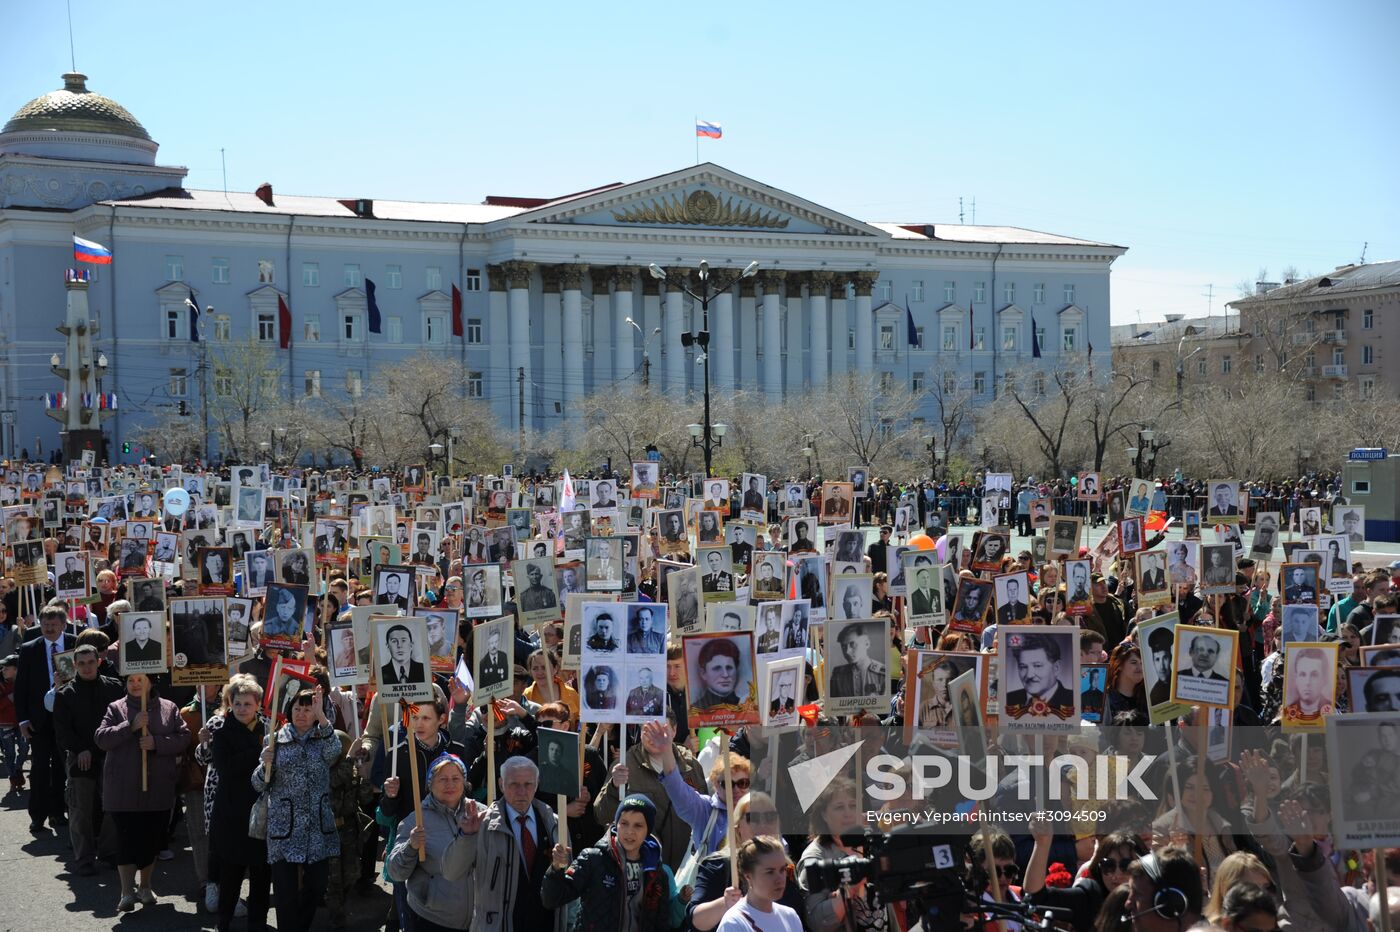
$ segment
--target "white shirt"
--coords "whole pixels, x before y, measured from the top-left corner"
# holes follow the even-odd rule
[[[521,824],[518,820],[521,815],[525,816],[525,825],[529,828],[538,855],[541,845],[541,841],[532,805],[524,812],[518,812],[509,805],[503,802],[503,807],[510,820],[511,826],[523,864],[524,862],[524,848],[521,833]],[[527,871],[531,865],[526,864]]]
[[[745,897],[726,911],[715,932],[801,932],[802,926],[795,910],[780,903],[772,903],[772,912],[763,912],[751,906]]]

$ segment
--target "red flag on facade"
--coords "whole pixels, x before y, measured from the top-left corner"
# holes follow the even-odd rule
[[[452,317],[452,335],[455,337],[462,337],[464,333],[463,320],[462,315],[463,311],[462,294],[459,288],[453,284],[451,291]]]
[[[291,341],[292,323],[292,318],[284,297],[279,295],[278,304],[279,328],[279,344],[281,349],[288,349]]]

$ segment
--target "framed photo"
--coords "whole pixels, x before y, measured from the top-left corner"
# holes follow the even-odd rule
[[[420,523],[416,523],[412,536],[412,548],[407,562],[413,565],[430,566],[436,565],[438,548],[438,532],[427,528]]]
[[[164,612],[167,607],[166,593],[164,580],[157,578],[142,578],[140,579],[129,579],[127,583],[127,597],[136,612]]]
[[[879,709],[888,705],[891,685],[886,659],[889,655],[889,618],[869,620],[836,620],[828,622],[826,628],[827,648],[825,704],[828,714],[848,714],[867,709]]]
[[[630,486],[630,494],[632,498],[653,501],[659,497],[659,478],[660,464],[656,462],[635,462],[631,464],[632,470]]]
[[[1150,480],[1144,479],[1135,479],[1130,482],[1128,500],[1125,513],[1125,517],[1135,516],[1145,518],[1150,513],[1154,483]]]
[[[754,630],[754,612],[752,606],[734,602],[711,603],[705,607],[706,622],[705,632],[733,632]]]
[[[740,502],[740,516],[743,520],[764,523],[767,518],[767,477],[760,474],[744,473],[741,477],[742,496]]]
[[[536,731],[539,774],[538,792],[547,796],[554,795],[569,798],[577,798],[582,782],[579,763],[581,756],[580,735],[576,732],[538,727]]]
[[[1126,499],[1125,490],[1121,488],[1115,488],[1106,492],[1104,496],[1104,508],[1108,522],[1114,524],[1126,516]]]
[[[1173,658],[1172,701],[1181,703],[1228,708],[1234,708],[1233,684],[1236,673],[1236,653],[1238,649],[1238,633],[1229,630],[1191,626],[1177,627]]]
[[[623,720],[630,724],[665,720],[667,703],[665,688],[666,680],[666,663],[664,655],[630,655],[622,671],[625,694],[623,705]]]
[[[1105,704],[1107,668],[1104,663],[1087,663],[1081,665],[1079,686],[1082,720],[1097,724],[1102,724]]]
[[[492,700],[509,697],[513,691],[513,672],[514,618],[507,616],[496,620],[479,624],[473,629],[475,666],[474,673],[475,689],[472,700],[475,705],[483,706]]]
[[[1009,732],[1064,734],[1078,729],[1080,713],[1078,631],[1074,627],[1026,625],[1013,627],[999,627],[997,634],[998,667],[1003,678],[999,718],[1002,728]]]
[[[1190,711],[1190,705],[1172,701],[1172,684],[1174,679],[1175,645],[1179,620],[1178,614],[1173,612],[1150,620],[1139,625],[1137,633],[1138,646],[1143,659],[1144,685],[1147,695],[1150,724],[1159,725],[1180,717]],[[1196,629],[1182,627],[1185,633]]]
[[[120,542],[118,553],[118,572],[120,576],[147,576],[147,560],[148,550],[147,541],[136,537],[123,537]],[[16,566],[34,566],[32,558],[21,555],[31,553],[32,548],[23,543],[16,543],[11,546]],[[30,584],[17,579],[21,585]],[[42,545],[37,551],[42,555]],[[37,542],[26,542],[32,544]]]
[[[260,487],[238,486],[235,504],[235,524],[242,527],[261,527],[264,519],[264,490]]]
[[[788,551],[793,554],[804,553],[817,553],[820,535],[812,518],[808,517],[801,517],[788,520]]]
[[[1239,483],[1233,480],[1218,479],[1209,481],[1209,502],[1205,518],[1212,524],[1239,524],[1241,520],[1240,494]]]
[[[1340,847],[1370,849],[1400,846],[1400,810],[1396,809],[1393,761],[1400,748],[1400,725],[1393,712],[1363,712],[1325,717],[1326,744],[1329,756],[1330,785],[1332,793],[1332,841]]]
[[[1209,544],[1201,543],[1199,547],[1201,564],[1200,575],[1201,595],[1213,595],[1230,594],[1235,591],[1236,566],[1233,548],[1230,544]]]
[[[659,532],[661,553],[667,555],[688,553],[690,548],[688,535],[686,530],[683,510],[674,509],[657,512],[657,525]]]
[[[914,626],[942,626],[946,620],[946,609],[943,591],[943,574],[940,568],[930,563],[913,566],[906,562],[905,571],[907,592],[905,597],[909,612],[908,623]],[[916,553],[926,553],[917,551],[906,555],[907,562]]]
[[[996,663],[996,656],[985,656],[983,660],[983,670],[969,670],[954,678],[948,686],[956,712],[957,729],[962,752],[980,760],[987,759],[987,738],[982,710],[984,705],[992,715],[997,705],[994,692],[989,695],[995,675],[992,670]]]
[[[753,634],[749,632],[691,634],[684,637],[684,655],[686,664],[689,707],[688,714],[691,727],[723,727],[742,724],[758,724],[757,678],[755,674]]]
[[[246,598],[225,598],[225,649],[230,662],[251,652],[250,640],[253,600]]]
[[[1285,646],[1291,643],[1300,642],[1304,643],[1317,641],[1320,634],[1319,620],[1320,611],[1318,606],[1309,603],[1282,606],[1283,615],[1280,630],[1280,644]]]
[[[415,617],[422,617],[425,621],[429,660],[433,673],[450,673],[455,669],[457,633],[459,629],[458,610],[449,608],[419,607],[414,612]]]
[[[1142,551],[1136,555],[1136,589],[1139,605],[1150,606],[1166,604],[1172,600],[1172,593],[1166,568],[1167,560],[1166,552],[1162,550]]]
[[[701,608],[700,567],[686,566],[665,574],[666,596],[674,629],[678,634],[701,633],[705,619]]]
[[[406,614],[415,600],[415,572],[411,567],[399,565],[379,565],[374,568],[372,579],[372,589],[376,604],[392,604]]]
[[[244,589],[249,596],[260,596],[264,594],[267,585],[275,579],[273,564],[273,551],[265,550],[248,550],[244,556]]]
[[[833,576],[831,583],[831,617],[842,620],[854,620],[873,617],[873,582],[874,578],[873,574],[844,573]]]
[[[1400,659],[1387,666],[1347,667],[1352,710],[1356,712],[1377,713],[1400,713]]]
[[[1088,502],[1098,502],[1101,497],[1100,477],[1098,472],[1081,472],[1078,476],[1077,496],[1078,500]]]
[[[801,556],[794,559],[794,575],[796,595],[808,602],[812,620],[824,620],[827,616],[827,576],[824,556]]]
[[[1354,505],[1334,505],[1332,526],[1335,534],[1341,534],[1346,537],[1350,550],[1365,550],[1365,507]]]
[[[1183,537],[1187,540],[1201,540],[1201,512],[1198,510],[1188,510],[1183,512]]]
[[[936,565],[936,553],[928,550],[921,550],[905,544],[886,545],[885,551],[886,555],[888,594],[892,596],[907,596],[910,579],[909,573],[915,571],[920,567]],[[951,552],[951,545],[946,552]]]
[[[1280,568],[1280,589],[1284,606],[1303,604],[1317,605],[1319,590],[1318,567],[1310,563],[1285,563]]]
[[[782,614],[783,632],[781,654],[790,651],[803,652],[812,645],[812,633],[810,607],[806,600],[786,600],[782,604]]]
[[[585,568],[585,587],[590,591],[620,591],[622,587],[624,566],[623,555],[623,541],[621,537],[588,537],[586,545]]]
[[[72,551],[55,554],[54,562],[56,581],[56,597],[62,599],[75,599],[87,597],[89,593],[88,576],[88,567],[86,554],[80,551]]]
[[[1182,587],[1194,588],[1199,578],[1198,570],[1199,562],[1199,545],[1198,541],[1179,540],[1167,543],[1167,580],[1174,593],[1179,592]]]
[[[1083,519],[1078,517],[1058,516],[1052,518],[1050,522],[1049,551],[1051,557],[1077,556],[1079,551],[1079,543]]]
[[[427,650],[426,619],[419,617],[371,617],[374,652],[374,669],[381,699],[395,701],[432,702],[431,670]],[[483,641],[479,638],[484,625],[477,628],[476,658],[483,658]],[[480,705],[484,700],[481,678],[476,676],[477,694],[473,697]],[[511,685],[509,668],[506,673],[508,694]],[[510,641],[503,638],[501,643],[509,645]]]
[[[753,609],[754,623],[752,627],[756,635],[755,650],[759,657],[779,655],[783,646],[783,602],[771,601],[760,604]],[[707,628],[707,630],[723,630],[718,628]]]
[[[1086,558],[1064,561],[1065,598],[1066,612],[1072,616],[1079,616],[1088,614],[1092,608],[1091,561]]]
[[[845,524],[852,520],[855,496],[852,482],[824,482],[821,489],[820,524]]]
[[[616,485],[612,480],[604,478],[591,482],[590,493],[590,508],[594,513],[615,514],[619,507],[618,491]]]
[[[702,509],[710,511],[717,511],[727,515],[729,511],[729,498],[730,494],[729,483],[728,479],[712,478],[702,480],[703,500]]]
[[[626,603],[626,653],[631,656],[665,659],[668,634],[667,623],[667,609],[665,605],[644,602],[640,603]]]
[[[1124,554],[1133,554],[1145,549],[1145,543],[1143,521],[1142,517],[1127,517],[1118,523],[1117,527],[1120,552]]]
[[[122,612],[119,617],[119,639],[121,643],[118,659],[119,673],[123,676],[136,673],[155,674],[166,673],[169,668],[166,652],[167,638],[166,612],[133,612]]]
[[[304,619],[308,600],[308,587],[277,583],[270,583],[264,598],[264,613],[262,635],[262,646],[284,650],[299,650],[306,632]]]
[[[787,554],[781,551],[763,551],[753,550],[752,555],[752,565],[750,577],[750,588],[751,598],[756,601],[782,600],[785,594],[785,577]]]
[[[1028,598],[1030,593],[1028,574],[1024,571],[995,576],[993,580],[997,607],[995,616],[998,625],[1017,625],[1028,622],[1030,615]]]
[[[344,568],[348,561],[349,539],[348,520],[343,518],[317,517],[314,527],[314,547],[317,563]]]
[[[779,513],[785,517],[804,516],[809,514],[810,506],[805,484],[799,482],[789,482],[784,484],[779,501]]]
[[[695,534],[697,545],[701,546],[717,544],[723,542],[723,512],[708,510],[701,510],[695,517]]]
[[[906,671],[913,675],[905,682],[905,742],[912,744],[918,736],[940,748],[956,748],[958,744],[958,714],[950,684],[964,673],[977,671],[980,655],[960,652],[909,650],[906,657]]]
[[[958,576],[956,596],[949,624],[950,630],[966,631],[980,634],[993,601],[993,585],[991,581]]]
[[[503,599],[502,569],[499,564],[467,564],[462,569],[463,601],[465,618],[491,618],[501,615]],[[551,567],[551,581],[553,576]]]
[[[327,670],[332,686],[353,686],[368,683],[368,664],[362,668],[359,659],[359,648],[355,636],[355,626],[353,620],[347,619],[332,621],[326,625]]]
[[[1256,559],[1268,561],[1271,557],[1279,539],[1279,534],[1281,515],[1277,512],[1265,512],[1255,515],[1255,525],[1250,548],[1250,555]]]
[[[1376,645],[1390,644],[1395,645],[1400,645],[1400,615],[1394,614],[1381,614],[1374,617],[1372,625],[1372,643]]]
[[[1386,644],[1364,646],[1360,647],[1360,656],[1361,666],[1392,667],[1400,667],[1400,644]],[[1393,620],[1398,616],[1382,616]]]
[[[1207,760],[1216,763],[1228,761],[1231,757],[1230,751],[1233,726],[1232,711],[1227,709],[1212,708],[1204,710],[1208,716],[1207,747]]]
[[[760,722],[764,727],[781,728],[795,727],[800,723],[796,708],[801,703],[804,674],[804,660],[799,656],[761,658],[759,664],[760,695],[759,700]]]
[[[1004,531],[987,531],[979,534],[974,544],[971,568],[977,572],[1000,571],[1003,559],[1010,553],[1010,542],[1009,533]]]
[[[553,560],[547,556],[516,561],[512,566],[517,591],[516,606],[523,627],[533,627],[560,617],[559,595]],[[464,568],[464,583],[467,576],[483,566],[470,565]],[[468,617],[477,617],[468,605]],[[494,567],[499,574],[499,566]]]
[[[1031,527],[1036,530],[1043,530],[1050,527],[1053,513],[1053,500],[1048,498],[1034,498],[1029,501],[1029,508]]]
[[[310,550],[300,548],[296,549],[273,551],[277,581],[288,584],[309,586],[312,578],[312,554]]]
[[[226,604],[224,598],[188,597],[171,599],[169,608],[172,638],[172,683],[176,685],[223,685],[229,678],[226,621]]]
[[[700,574],[700,588],[702,599],[706,603],[718,601],[726,602],[735,600],[736,583],[732,565],[730,547],[722,545],[697,548],[697,568]]]
[[[1332,535],[1318,538],[1318,546],[1325,551],[1328,561],[1325,580],[1318,580],[1329,593],[1343,597],[1352,591],[1350,542],[1345,535]]]
[[[1338,643],[1306,642],[1298,641],[1284,645],[1284,706],[1281,713],[1282,726],[1285,732],[1309,732],[1320,733],[1325,731],[1324,716],[1333,715],[1336,711]]]
[[[200,595],[234,595],[233,565],[232,550],[227,547],[204,547],[198,551],[199,582],[198,586]]]

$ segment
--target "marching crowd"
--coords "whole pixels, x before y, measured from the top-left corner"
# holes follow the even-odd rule
[[[665,712],[639,726],[581,722],[585,684],[567,661],[564,611],[537,627],[520,624],[506,652],[511,695],[481,705],[460,673],[433,671],[433,698],[385,715],[370,684],[334,686],[327,625],[375,602],[352,523],[345,567],[309,573],[308,621],[291,648],[264,636],[276,616],[254,597],[242,656],[225,649],[226,679],[185,686],[170,672],[135,673],[145,638],[126,639],[121,617],[220,588],[183,570],[184,553],[158,560],[159,532],[204,530],[225,543],[242,533],[229,592],[246,596],[257,552],[302,546],[315,515],[354,517],[369,502],[391,502],[402,517],[460,502],[461,522],[441,517],[435,553],[417,569],[408,607],[459,608],[479,594],[478,565],[509,566],[540,538],[538,522],[477,553],[469,543],[475,529],[510,525],[485,509],[486,489],[504,490],[538,518],[572,497],[566,477],[419,478],[266,470],[256,480],[282,507],[253,528],[231,516],[230,470],[69,463],[63,469],[6,464],[5,575],[0,584],[0,742],[13,806],[24,800],[33,834],[67,833],[73,878],[116,870],[122,913],[180,894],[158,876],[185,834],[203,906],[221,929],[345,927],[383,884],[393,902],[374,924],[400,930],[682,930],[907,930],[927,916],[865,879],[828,888],[816,879],[822,864],[870,851],[860,761],[882,751],[904,756],[913,652],[995,653],[997,618],[983,610],[978,626],[909,625],[910,601],[889,591],[899,567],[890,550],[922,533],[943,558],[948,601],[961,581],[1026,572],[1029,623],[1076,627],[1081,664],[1104,664],[1097,749],[1142,772],[1160,801],[1116,800],[1098,822],[1066,828],[1004,780],[986,809],[1030,814],[970,834],[959,873],[972,898],[960,910],[965,928],[1039,928],[1030,913],[997,913],[994,903],[1045,907],[1052,927],[1080,930],[1368,930],[1400,917],[1400,890],[1386,887],[1400,872],[1400,848],[1349,849],[1332,838],[1329,760],[1322,740],[1285,727],[1282,580],[1261,561],[1237,555],[1229,593],[1205,596],[1200,578],[1174,579],[1167,601],[1144,600],[1126,554],[1082,548],[1070,556],[1094,560],[1083,614],[1067,611],[1075,597],[1060,561],[1009,548],[987,569],[937,546],[966,519],[980,524],[983,483],[898,483],[872,475],[847,522],[877,526],[856,561],[874,580],[871,614],[893,622],[883,665],[893,698],[887,708],[846,716],[826,712],[821,655],[806,651],[800,727],[776,733],[753,721],[724,736],[691,725],[681,637],[666,641]],[[1169,611],[1184,625],[1229,630],[1238,640],[1227,753],[1211,754],[1201,708],[1183,707],[1165,724],[1151,723],[1147,667],[1161,660],[1137,630]],[[1377,619],[1400,612],[1400,566],[1369,570],[1347,566],[1352,591],[1327,605],[1317,639],[1338,644],[1337,715],[1362,708],[1344,676],[1380,638]],[[863,726],[863,753],[822,791],[799,824],[777,800],[794,798],[790,764],[832,751],[843,726]],[[736,584],[748,591],[752,553],[787,549],[785,483],[765,483],[755,542],[734,542]],[[541,792],[541,728],[579,733],[582,759],[578,791],[565,797]],[[660,602],[658,528],[642,523],[591,530],[635,536],[632,602]],[[1377,814],[1400,810],[1400,741],[1371,761]],[[1072,500],[1069,482],[1025,482],[1012,489],[996,523],[1017,524],[1031,499]],[[1314,477],[1256,493],[1301,505],[1336,498],[1333,480]],[[502,616],[536,611],[533,576],[502,592]],[[985,754],[1030,750],[1023,738],[998,733],[988,708]],[[655,501],[704,499],[706,490],[663,477]],[[307,660],[305,680],[279,693],[274,672],[281,660]],[[735,476],[721,517],[725,527],[741,519],[743,481]],[[1166,495],[1204,495],[1208,486],[1174,477],[1155,488]],[[800,484],[805,512],[820,515],[824,482]],[[160,508],[167,489],[191,489],[188,509]],[[473,621],[463,620],[453,653],[471,658]],[[410,564],[414,539],[403,534],[386,563]],[[912,793],[881,805],[890,812],[921,809],[927,802]],[[85,565],[54,562],[78,539]],[[134,529],[147,520],[155,532],[133,552]],[[691,562],[696,548],[668,548],[667,560]],[[136,580],[156,580],[165,592],[136,592]],[[25,544],[42,543],[37,567]],[[42,512],[56,498],[57,521]]]

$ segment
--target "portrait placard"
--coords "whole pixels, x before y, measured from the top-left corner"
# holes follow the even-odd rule
[[[1105,704],[1107,668],[1105,663],[1087,663],[1081,665],[1079,690],[1081,703],[1081,720],[1102,725]]]
[[[380,698],[389,701],[430,702],[434,696],[430,676],[431,672],[427,652],[427,636],[425,619],[412,617],[390,617],[372,616],[370,622],[374,648],[374,670]],[[480,704],[480,679],[478,678],[478,695],[475,700]],[[477,657],[481,658],[481,648],[478,640]],[[506,676],[509,685],[510,673],[508,668]]]
[[[1144,533],[1142,517],[1128,517],[1117,523],[1119,550],[1124,554],[1134,554],[1146,548]]]
[[[754,606],[732,602],[711,603],[705,606],[706,621],[704,631],[709,632],[733,632],[754,630]]]
[[[741,477],[742,498],[740,504],[740,516],[742,520],[764,523],[767,518],[767,497],[766,492],[768,483],[766,476],[752,473],[744,473]]]
[[[326,626],[327,669],[330,681],[335,686],[354,686],[369,682],[368,664],[361,665],[359,658],[360,651],[355,636],[355,624],[351,618],[329,622]]]
[[[473,630],[474,644],[474,679],[476,687],[472,699],[473,705],[482,706],[493,700],[509,697],[513,691],[513,671],[514,617],[505,616],[499,619],[478,624]]]
[[[1091,561],[1087,559],[1066,560],[1063,565],[1063,574],[1065,582],[1065,610],[1070,615],[1076,617],[1088,614],[1092,607],[1091,572]]]
[[[697,566],[689,566],[672,572],[666,576],[668,605],[674,629],[679,634],[699,633],[702,629],[705,619],[701,608],[702,604],[700,580],[701,569]]]
[[[1361,666],[1391,667],[1400,667],[1400,645],[1387,643],[1378,645],[1363,645],[1360,649],[1360,660]],[[1400,616],[1389,615],[1384,617],[1393,620]],[[1400,711],[1400,704],[1397,704],[1397,711]]]
[[[1137,597],[1140,605],[1151,606],[1166,604],[1171,601],[1172,595],[1166,570],[1167,556],[1163,550],[1152,550],[1137,553],[1135,559]]]
[[[574,732],[547,728],[536,729],[539,775],[538,792],[546,796],[564,796],[571,799],[578,797],[582,783],[580,773],[580,735]]]
[[[202,596],[234,595],[233,562],[231,547],[202,547],[198,552],[197,558],[199,575],[198,589]]]
[[[702,508],[706,510],[720,512],[727,515],[729,511],[729,500],[730,492],[728,479],[714,478],[705,478],[699,485],[697,489],[703,495]]]
[[[1389,665],[1346,667],[1352,709],[1357,712],[1392,713],[1400,712],[1400,656]]]
[[[1400,615],[1386,613],[1375,615],[1372,624],[1372,644],[1383,644],[1400,645]]]
[[[621,537],[588,537],[586,545],[585,570],[586,589],[590,591],[621,591],[624,562],[623,564],[623,542]]]
[[[1215,595],[1230,594],[1235,591],[1234,581],[1236,570],[1233,548],[1230,544],[1201,543],[1199,547],[1201,563],[1200,576],[1200,590],[1202,595]]]
[[[667,606],[655,603],[626,603],[626,653],[631,657],[665,658],[668,633]]]
[[[349,539],[348,519],[342,518],[318,517],[314,525],[314,549],[317,563],[337,567],[345,567],[348,561]]]
[[[751,628],[755,633],[755,652],[760,657],[779,655],[783,647],[783,613],[784,603],[780,601],[761,602],[757,607],[748,606],[751,612],[750,619],[753,623]],[[720,626],[706,628],[712,631],[720,631],[725,630],[723,619]],[[723,610],[739,606],[715,606],[711,608]]]
[[[121,577],[147,575],[148,540],[136,537],[127,536],[120,539],[118,550],[118,572]],[[32,554],[32,548],[25,544],[17,543],[12,545],[13,555],[12,561],[17,571],[34,567],[33,557],[25,554]],[[16,582],[22,585],[34,584],[17,577]],[[42,546],[38,552],[42,555]]]
[[[414,600],[415,584],[414,570],[410,567],[401,565],[380,565],[375,567],[372,579],[372,590],[374,594],[374,601],[378,604],[392,604],[406,614]]]
[[[1218,764],[1229,760],[1233,726],[1232,711],[1227,709],[1210,708],[1203,710],[1208,715],[1207,735],[1207,760]]]
[[[1129,495],[1125,513],[1125,517],[1132,516],[1145,517],[1150,513],[1153,488],[1153,482],[1146,479],[1135,479],[1129,485]]]
[[[89,593],[87,555],[79,550],[54,554],[54,570],[56,578],[56,597],[62,599],[86,598]]]
[[[787,554],[781,551],[764,551],[754,550],[751,555],[752,563],[750,587],[751,597],[754,601],[781,600],[785,594],[785,573]]]
[[[1284,606],[1303,604],[1317,605],[1319,598],[1319,588],[1318,567],[1311,563],[1285,563],[1280,567],[1279,584]]]
[[[898,544],[885,546],[887,574],[888,596],[907,596],[910,577],[908,572],[922,566],[933,565],[936,561],[936,552],[928,550],[921,550],[906,544]]]
[[[431,668],[434,673],[451,673],[455,668],[456,652],[456,640],[459,627],[459,614],[457,608],[417,607],[414,611],[414,616],[424,618],[427,637],[427,651]]]
[[[1394,782],[1394,761],[1400,753],[1400,725],[1393,712],[1361,713],[1326,716],[1325,726],[1332,797],[1331,840],[1339,848],[1380,849],[1400,845],[1400,814]]]
[[[980,572],[996,572],[1001,570],[1003,561],[1010,551],[1010,536],[1008,531],[992,529],[978,534],[974,542],[971,569]]]
[[[1032,498],[1029,503],[1030,522],[1033,530],[1049,529],[1053,513],[1053,500],[1048,498]]]
[[[1365,506],[1355,505],[1333,505],[1332,524],[1334,533],[1346,536],[1350,551],[1365,550]]]
[[[1183,539],[1188,540],[1201,540],[1201,514],[1200,510],[1187,510],[1183,512]]]
[[[758,687],[755,672],[753,634],[749,632],[733,633],[712,633],[684,636],[684,644],[689,704],[688,716],[692,728],[707,727],[725,727],[758,723]]]
[[[1124,488],[1115,488],[1107,491],[1104,496],[1104,510],[1106,518],[1109,523],[1114,524],[1126,516],[1126,494]]]
[[[1344,596],[1352,592],[1352,583],[1350,542],[1344,534],[1317,537],[1316,546],[1324,551],[1328,557],[1325,580],[1318,581],[1329,594]]]
[[[886,659],[889,654],[889,618],[829,621],[825,626],[827,650],[825,696],[827,714],[849,714],[868,709],[882,709],[888,705],[891,685]]]
[[[301,548],[273,551],[277,581],[288,584],[309,586],[312,578],[311,551]]]
[[[851,482],[824,482],[821,487],[820,524],[843,524],[851,522],[854,512],[854,490]]]
[[[69,650],[53,654],[53,687],[56,691],[76,678],[76,650]]]
[[[1223,479],[1209,481],[1210,497],[1205,519],[1212,524],[1239,524],[1241,520],[1240,484],[1236,481]]]
[[[1179,626],[1174,647],[1172,689],[1171,697],[1174,702],[1227,708],[1234,708],[1233,682],[1236,675],[1236,655],[1238,648],[1238,634],[1231,630],[1190,626]]]
[[[619,508],[619,497],[616,485],[612,479],[603,478],[592,482],[590,486],[590,494],[589,503],[593,519],[605,516],[616,516]]]
[[[1098,502],[1101,497],[1101,489],[1099,472],[1079,472],[1076,499],[1086,502]]]
[[[1269,561],[1278,542],[1281,516],[1279,512],[1263,512],[1255,515],[1255,525],[1250,548],[1250,555],[1257,560]]]
[[[1325,729],[1324,718],[1336,712],[1338,642],[1331,643],[1295,641],[1284,646],[1284,706],[1280,714],[1284,731],[1322,733]]]
[[[828,618],[827,583],[826,561],[824,557],[815,555],[795,557],[793,570],[796,596],[808,602],[812,621],[820,621]]]
[[[250,640],[253,599],[225,597],[225,647],[227,656],[230,663],[248,654],[251,649]]]
[[[1174,666],[1174,647],[1179,619],[1178,613],[1173,612],[1150,620],[1138,626],[1137,635],[1139,650],[1143,660],[1144,687],[1147,694],[1149,720],[1152,725],[1162,724],[1180,717],[1190,711],[1190,705],[1173,702],[1171,695]],[[1182,628],[1187,632],[1194,629]]]
[[[760,690],[759,700],[760,722],[764,727],[777,728],[796,727],[799,723],[797,708],[800,701],[804,669],[803,659],[797,656],[787,657],[760,657],[758,666]]]
[[[660,464],[656,462],[633,462],[630,486],[630,497],[654,502],[659,496],[659,478]]]
[[[1078,555],[1079,545],[1083,518],[1057,515],[1050,519],[1049,547],[1048,552],[1052,558]]]
[[[696,542],[699,546],[720,544],[723,540],[723,532],[724,522],[722,512],[709,510],[700,510],[693,518]]]
[[[515,561],[511,567],[517,592],[516,601],[517,609],[522,627],[531,628],[560,617],[558,586],[553,561],[549,556]],[[474,572],[475,567],[464,567],[464,577],[469,572]],[[468,607],[468,617],[474,617],[473,610]]]
[[[157,674],[168,672],[167,643],[167,621],[165,612],[133,612],[122,612],[119,617],[119,639],[121,643],[118,659],[119,674],[125,676],[136,673]]]
[[[1009,732],[1063,734],[1078,729],[1080,708],[1078,632],[1075,628],[1038,625],[1025,625],[1012,627],[999,627],[997,634],[997,658],[1003,681],[1001,687],[1000,725]]]
[[[908,676],[905,686],[905,743],[912,744],[917,736],[937,747],[956,748],[959,741],[957,731],[958,723],[956,706],[950,684],[962,674],[971,672],[976,676],[980,655],[971,653],[912,649],[907,652],[905,666]]]
[[[874,576],[870,574],[852,573],[844,572],[833,576],[831,583],[831,617],[842,620],[853,620],[869,618],[873,616],[873,586]]]
[[[169,609],[173,650],[171,668],[173,685],[223,685],[229,678],[225,598],[185,597],[171,599]]]
[[[1029,601],[1029,586],[1028,573],[1024,571],[997,575],[992,581],[995,589],[996,606],[996,618],[998,625],[1017,625],[1026,623],[1030,618]]]
[[[997,658],[993,656],[983,656],[980,662],[982,669],[969,670],[954,678],[948,686],[956,712],[957,729],[962,753],[970,755],[979,761],[987,758],[987,736],[982,709],[987,708],[989,716],[995,713],[996,701],[989,684],[996,678],[993,669]]]
[[[916,559],[927,557],[928,551],[915,550],[904,554],[904,573],[906,581],[906,600],[909,615],[908,622],[914,626],[942,626],[946,620],[946,608],[943,590],[943,573],[933,561],[915,563]]]
[[[660,550],[663,555],[689,553],[689,541],[684,519],[684,512],[678,509],[662,510],[656,513],[657,527],[659,531]]]
[[[985,623],[985,619],[993,604],[993,585],[991,581],[965,577],[957,577],[957,589],[952,614],[949,620],[949,629],[955,631],[964,631],[976,634],[980,634]]]
[[[265,647],[283,650],[299,650],[306,633],[305,616],[309,587],[278,583],[271,583],[267,588],[267,594],[264,599],[264,612],[261,644]]]

